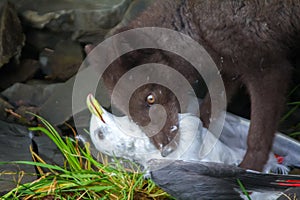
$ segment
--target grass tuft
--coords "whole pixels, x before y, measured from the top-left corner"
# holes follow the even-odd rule
[[[280,122],[281,123],[282,123],[288,120],[293,114],[294,113],[299,111],[300,105],[300,101],[294,101],[296,102],[291,102],[287,103],[288,108],[289,108],[287,112],[281,117]],[[300,87],[300,84],[298,84],[298,85],[294,87],[288,95],[288,97],[289,97],[294,94],[294,93],[299,91]],[[287,134],[291,137],[298,138],[300,134],[300,132],[298,131],[297,131]],[[297,130],[300,128],[300,123],[296,123],[298,124],[293,125],[292,129]]]
[[[138,172],[139,170],[129,169],[124,168],[118,160],[116,163],[99,163],[91,154],[88,142],[84,147],[79,147],[78,140],[68,137],[62,138],[54,128],[54,127],[41,117],[37,116],[41,121],[44,127],[38,127],[30,128],[30,131],[40,131],[47,135],[57,146],[65,158],[64,166],[60,166],[48,164],[30,148],[33,161],[24,161],[2,162],[0,164],[20,164],[33,165],[37,169],[38,173],[33,175],[38,177],[35,181],[23,184],[20,183],[21,179],[17,181],[17,186],[0,198],[3,199],[60,199],[64,200],[71,199],[172,199],[169,195],[156,186],[151,180],[145,180],[143,174]],[[137,169],[139,167],[131,163],[134,168]]]

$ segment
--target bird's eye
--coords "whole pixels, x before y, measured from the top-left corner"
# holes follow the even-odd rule
[[[146,99],[147,103],[150,105],[151,105],[155,103],[155,99],[154,95],[150,94],[149,94]]]

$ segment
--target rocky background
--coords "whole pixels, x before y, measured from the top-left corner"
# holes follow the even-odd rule
[[[34,135],[28,131],[28,127],[39,125],[38,121],[33,115],[26,113],[29,111],[40,115],[59,129],[63,135],[71,132],[65,123],[72,124],[72,104],[71,100],[74,77],[85,57],[84,48],[86,44],[101,42],[110,31],[116,27],[125,25],[152,2],[148,0],[30,0],[1,0],[0,5],[0,137],[0,161],[31,160],[29,145],[35,144],[41,156],[51,163],[62,164],[62,158],[58,151],[52,143],[46,136],[37,134]],[[18,171],[35,172],[33,167],[27,166],[0,165],[0,193],[7,191],[15,186],[18,176],[1,175],[2,171]],[[281,131],[288,133],[300,131],[300,110],[297,106],[290,117],[281,124]],[[230,110],[246,118],[249,114],[249,103],[243,89],[236,98],[239,104],[233,102]],[[299,70],[297,71],[291,89],[296,88],[289,97],[289,102],[299,101],[300,91],[297,87],[299,83]],[[21,181],[28,181],[35,178],[30,176],[26,176]],[[82,124],[88,125],[88,117],[82,119]],[[295,106],[289,106],[287,111],[291,110]]]
[[[45,135],[39,134],[33,135],[28,131],[28,127],[39,125],[38,120],[26,111],[38,114],[50,122],[64,135],[71,133],[64,122],[72,124],[72,103],[71,98],[72,94],[74,77],[85,57],[84,48],[86,44],[101,42],[109,31],[115,27],[124,25],[146,7],[151,1],[141,0],[137,1],[129,0],[63,0],[2,0],[0,4],[0,124],[0,161],[31,160],[29,145],[35,144],[41,157],[45,158],[50,163],[62,164],[62,158],[55,146]],[[19,176],[7,175],[1,175],[1,172],[10,171],[18,171],[35,172],[33,167],[27,166],[0,165],[0,194],[15,186]],[[22,180],[23,182],[30,181],[36,177],[26,176]],[[83,118],[83,124],[87,126],[89,118]]]

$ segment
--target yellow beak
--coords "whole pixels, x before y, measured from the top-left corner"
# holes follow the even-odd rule
[[[88,109],[89,109],[91,113],[98,117],[103,123],[106,123],[103,118],[103,110],[99,103],[94,97],[92,94],[89,94],[87,97],[87,101],[86,101]]]

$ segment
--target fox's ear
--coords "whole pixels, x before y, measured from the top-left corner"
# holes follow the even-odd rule
[[[93,44],[88,44],[84,46],[84,50],[87,56],[95,47],[95,45]]]

